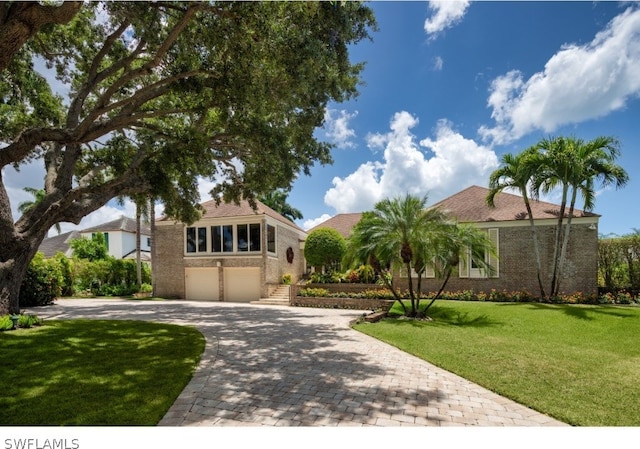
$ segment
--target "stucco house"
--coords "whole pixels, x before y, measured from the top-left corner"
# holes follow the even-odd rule
[[[535,255],[529,220],[523,200],[520,196],[506,193],[499,193],[495,199],[495,208],[490,208],[485,200],[489,190],[478,186],[472,186],[433,205],[445,211],[459,223],[471,224],[486,231],[497,248],[497,257],[485,256],[495,271],[490,274],[463,261],[447,284],[447,291],[460,291],[469,290],[488,292],[492,290],[527,291],[536,296],[539,292],[536,273]],[[571,227],[571,233],[564,273],[560,287],[561,292],[568,294],[579,292],[589,295],[597,295],[597,269],[598,227],[599,215],[575,209]],[[548,290],[550,285],[555,233],[560,206],[542,201],[532,201],[531,206],[537,229],[542,266],[543,285]],[[360,214],[339,214],[315,227],[333,227],[347,237],[355,224],[359,220]],[[427,270],[426,277],[421,283],[424,292],[437,291],[443,281],[435,278],[434,270]],[[394,274],[394,282],[402,289],[408,288],[406,271]]]
[[[128,217],[122,216],[115,220],[78,231],[76,230],[65,233],[44,239],[39,248],[39,251],[43,252],[46,257],[52,257],[58,252],[62,252],[68,257],[72,257],[73,251],[70,247],[71,240],[78,238],[86,238],[91,239],[93,235],[99,232],[103,233],[107,246],[108,254],[118,259],[136,259],[136,221]],[[140,236],[141,260],[148,263],[151,263],[151,231],[149,225],[142,222]]]
[[[294,283],[303,275],[305,266],[302,249],[302,244],[307,234],[295,224],[258,200],[255,211],[248,202],[216,204],[215,199],[202,204],[204,211],[198,222],[188,225],[163,217],[156,221],[156,262],[154,269],[157,295],[162,297],[212,301],[247,302],[269,297],[281,283],[283,275],[290,275]]]

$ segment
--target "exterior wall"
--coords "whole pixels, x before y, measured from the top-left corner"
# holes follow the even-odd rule
[[[536,273],[536,261],[530,226],[522,224],[517,226],[499,226],[499,278],[460,278],[456,269],[445,287],[447,291],[455,291],[470,290],[488,292],[492,290],[525,291],[537,296],[539,291]],[[593,221],[581,221],[574,219],[571,226],[570,239],[563,276],[560,285],[560,291],[565,294],[580,292],[586,295],[597,295],[597,254],[598,236],[597,227]],[[542,269],[542,280],[545,291],[549,293],[552,276],[553,244],[555,237],[555,226],[551,224],[537,227]],[[440,279],[429,278],[422,280],[422,291],[427,292],[437,291],[442,283]],[[393,281],[402,289],[408,288],[407,278],[395,276]]]
[[[155,295],[166,298],[185,298],[185,273],[183,260],[184,246],[184,225],[180,224],[156,225],[155,252],[156,261],[154,261],[153,273],[156,288]]]
[[[185,279],[185,267],[217,267],[219,280],[219,299],[233,294],[225,291],[224,268],[244,268],[251,267],[260,268],[261,297],[269,296],[270,285],[279,284],[283,274],[290,273],[295,281],[301,277],[304,264],[300,244],[300,233],[267,218],[260,217],[262,225],[262,249],[260,253],[248,254],[201,254],[189,255],[185,254],[185,224],[158,223],[156,227],[156,261],[153,266],[156,285],[156,295],[169,298],[186,298]],[[276,256],[267,252],[266,223],[276,226]],[[198,221],[194,226],[208,226],[241,222],[248,222],[247,220],[223,219]],[[292,265],[287,262],[286,252],[289,247],[293,248],[294,256]]]
[[[267,254],[265,283],[272,285],[281,283],[282,276],[285,274],[290,274],[294,283],[298,281],[304,273],[304,260],[302,252],[300,248],[300,234],[282,225],[276,224],[277,229],[276,252],[276,257]],[[292,248],[294,257],[291,264],[288,262],[286,253],[288,248]],[[268,223],[273,225],[275,223]]]
[[[105,231],[109,236],[109,241],[108,254],[118,259],[122,259],[122,258],[136,249],[135,238],[135,233],[119,231]],[[141,246],[141,251],[150,251],[150,247],[147,243],[147,239],[151,236],[144,234],[140,234]],[[93,232],[86,233],[82,233],[81,236],[85,238],[91,239]]]

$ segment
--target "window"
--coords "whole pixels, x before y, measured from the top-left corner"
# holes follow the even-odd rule
[[[471,249],[469,248],[461,259],[459,265],[459,278],[499,278],[499,230],[496,228],[492,228],[487,230],[490,241],[492,242],[495,248],[496,254],[492,255],[489,251],[485,252],[484,259],[491,268],[490,274],[488,273],[477,265],[475,261],[471,259]]]
[[[195,245],[196,237],[196,228],[192,227],[188,227],[186,230],[186,249],[187,253],[195,253],[196,251],[196,243]]]
[[[216,253],[223,252],[233,252],[233,226],[229,225],[224,225],[220,226],[211,226],[212,242],[212,252]]]
[[[276,230],[275,226],[269,225],[267,225],[267,251],[271,253],[276,253]]]
[[[237,251],[242,252],[257,252],[261,250],[261,245],[260,224],[256,223],[257,224],[243,224],[237,225]]]
[[[189,254],[218,254],[222,253],[247,252],[259,253],[262,248],[262,237],[261,230],[262,228],[260,223],[252,223],[250,224],[226,225],[216,225],[208,227],[187,227],[185,233],[185,251]]]
[[[151,247],[151,238],[148,238],[146,239],[147,243],[147,247]]]
[[[186,253],[207,252],[207,231],[206,227],[188,227],[186,230]]]

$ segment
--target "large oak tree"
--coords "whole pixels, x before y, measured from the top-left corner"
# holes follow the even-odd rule
[[[45,197],[15,221],[0,171],[0,312],[18,312],[19,286],[28,265],[49,228],[60,222],[76,223],[117,196],[145,194],[163,201],[166,214],[190,223],[198,217],[197,179],[202,176],[218,182],[211,194],[223,194],[226,199],[252,198],[278,188],[288,189],[298,174],[307,173],[314,163],[331,163],[330,145],[314,138],[314,130],[323,123],[324,109],[330,101],[341,102],[356,95],[362,65],[349,61],[348,46],[369,37],[376,24],[371,9],[357,2],[308,2],[91,2],[80,5],[51,4],[51,8],[68,8],[62,18],[52,20],[54,10],[39,9],[52,17],[31,18],[34,26],[23,43],[7,42],[11,35],[0,34],[0,48],[12,48],[0,67],[0,168],[42,161]],[[70,89],[67,99],[53,93],[49,81],[34,70],[35,58],[42,57]],[[26,8],[24,4],[14,3],[0,9],[0,26],[6,26],[11,8]]]

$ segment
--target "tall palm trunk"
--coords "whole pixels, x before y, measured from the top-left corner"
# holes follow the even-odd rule
[[[563,270],[566,258],[567,250],[569,243],[570,234],[571,228],[571,223],[575,206],[577,195],[577,188],[574,187],[573,189],[571,201],[566,225],[564,231],[564,239],[562,243],[559,261],[558,273],[556,278],[555,295],[558,295],[560,292],[560,285],[563,273]]]
[[[542,280],[542,274],[541,260],[538,237],[533,215],[529,199],[525,190],[523,196],[529,219],[530,226],[534,248],[534,252],[536,261],[537,274],[537,278],[540,291],[540,297],[544,300],[546,296]]]
[[[155,296],[156,294],[156,282],[155,277],[153,274],[153,265],[156,260],[156,252],[155,235],[156,229],[155,220],[155,198],[151,195],[150,200],[149,214],[151,237],[150,236],[151,258],[151,271],[152,291],[152,295]]]
[[[140,204],[136,201],[136,263],[136,276],[137,274],[136,283],[138,291],[140,291],[142,283],[142,273],[141,250],[141,218],[142,214]]]
[[[562,231],[564,220],[564,216],[566,208],[566,202],[568,191],[568,186],[565,182],[563,186],[562,198],[557,226],[555,234],[555,239],[553,259],[553,265],[550,296],[555,297],[558,293],[556,289],[557,283],[559,264],[559,257],[562,238]]]

